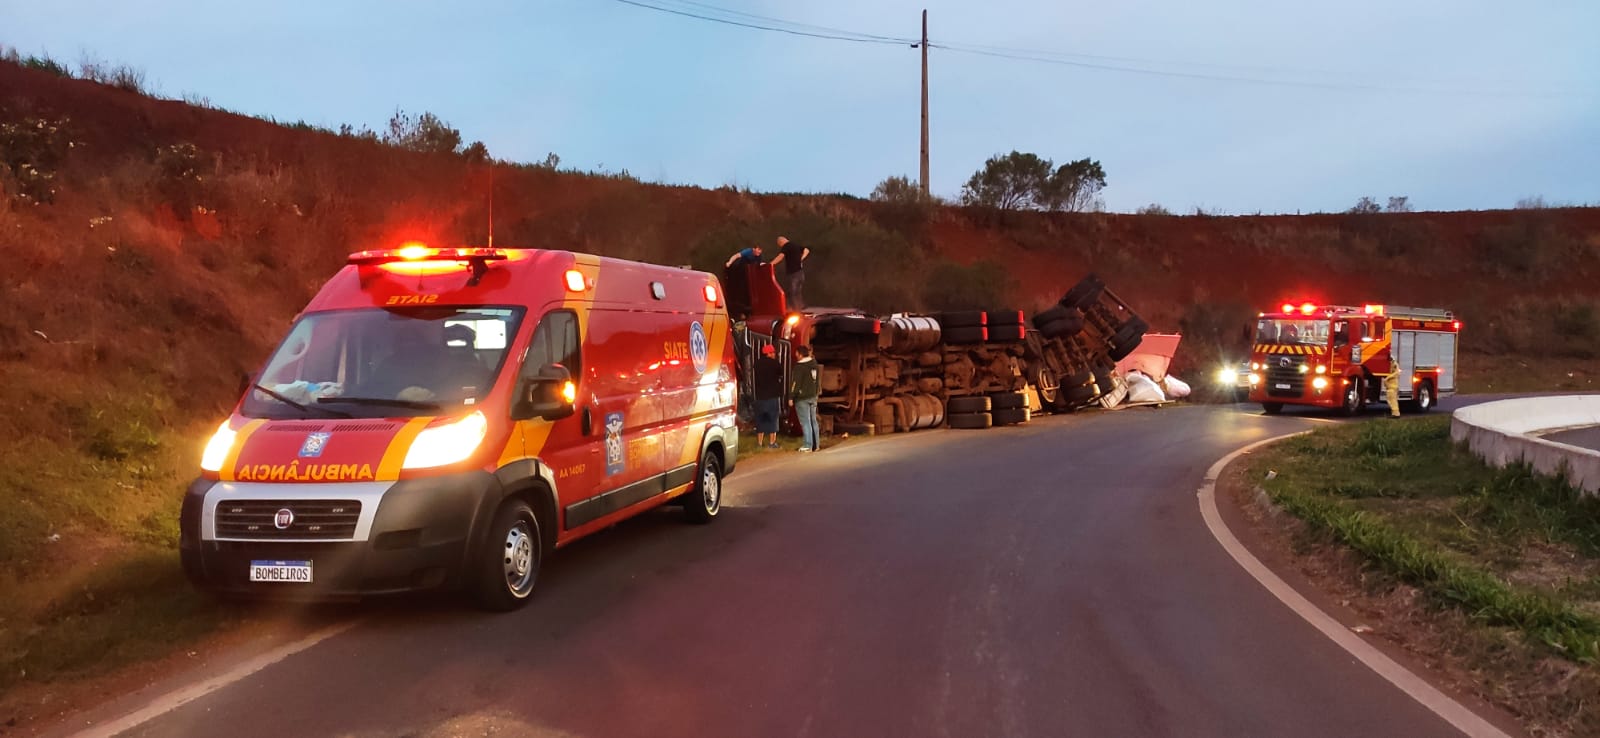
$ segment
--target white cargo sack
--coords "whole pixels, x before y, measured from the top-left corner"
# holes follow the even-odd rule
[[[1129,390],[1128,397],[1128,402],[1165,402],[1167,399],[1165,394],[1155,382],[1141,372],[1134,371],[1128,373],[1124,378]]]
[[[1191,394],[1191,388],[1188,384],[1169,374],[1164,380],[1165,392],[1166,396],[1172,399],[1177,399],[1186,397]]]

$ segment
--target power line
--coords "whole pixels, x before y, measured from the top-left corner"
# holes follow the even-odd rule
[[[716,17],[695,12],[656,5],[638,0],[615,0],[618,2],[633,6],[706,21],[747,28],[769,31],[814,38],[876,44],[905,45],[915,43],[914,39],[898,39],[831,29],[824,31],[801,30],[807,26],[771,18],[766,24]],[[781,23],[796,27],[781,27],[776,23]]]
[[[930,47],[964,54],[1073,67],[1082,69],[1169,78],[1271,86],[1354,91],[1506,97],[1560,97],[1570,94],[1562,91],[1492,90],[1443,87],[1405,86],[1299,79],[1240,74],[1225,74],[1155,68],[1151,67],[1182,65],[1190,67],[1275,73],[1331,75],[1335,72],[1168,61],[1115,56],[1101,56],[1075,53],[949,42],[931,43]],[[627,5],[715,23],[813,38],[885,45],[916,45],[919,39],[879,35],[804,23],[730,9],[695,0],[615,0]],[[675,7],[655,3],[677,3]]]

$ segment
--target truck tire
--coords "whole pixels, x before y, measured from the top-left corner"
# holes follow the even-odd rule
[[[1027,407],[1017,408],[999,409],[991,413],[992,420],[994,425],[1014,425],[1026,423],[1030,420],[1031,414]]]
[[[696,483],[693,489],[681,497],[686,518],[690,523],[705,524],[715,519],[720,511],[722,474],[721,465],[716,455],[709,448],[704,454],[697,470]]]
[[[1282,411],[1285,404],[1278,402],[1263,402],[1262,406],[1264,414],[1269,415],[1279,415]]]
[[[1141,318],[1132,318],[1118,327],[1112,339],[1112,345],[1125,343],[1133,340],[1135,347],[1149,329],[1149,325]]]
[[[1093,399],[1096,393],[1093,387],[1087,385],[1083,385],[1064,390],[1061,396],[1063,403],[1075,407],[1083,404]]]
[[[943,339],[946,344],[974,344],[981,343],[987,340],[987,330],[982,327],[960,327],[956,328],[948,328],[943,331]]]
[[[1134,352],[1142,342],[1142,335],[1121,343],[1114,344],[1112,348],[1108,351],[1108,357],[1115,361],[1119,361]]]
[[[1359,377],[1353,379],[1349,378],[1345,379],[1350,383],[1345,387],[1340,409],[1340,414],[1347,416],[1354,416],[1359,414],[1364,410],[1365,404],[1362,392],[1362,383]]]
[[[1019,392],[1004,392],[989,395],[990,405],[990,409],[995,411],[1007,409],[1025,408],[1027,404],[1026,396]]]
[[[1418,384],[1413,400],[1404,403],[1404,409],[1409,412],[1422,413],[1428,413],[1436,403],[1436,394],[1431,381],[1425,380]]]
[[[1035,327],[1042,330],[1045,325],[1051,322],[1067,317],[1073,309],[1062,305],[1057,305],[1046,309],[1036,314],[1032,319]]]
[[[498,612],[508,612],[522,607],[533,593],[544,550],[544,542],[537,517],[527,503],[520,499],[510,498],[496,512],[487,537],[472,561],[471,594],[476,604],[483,609]]]
[[[1009,325],[997,326],[991,325],[986,328],[988,342],[1016,342],[1026,340],[1026,328],[1021,325]]]
[[[947,412],[952,415],[972,413],[986,413],[992,409],[991,399],[986,396],[964,396],[950,398],[947,403]]]
[[[998,326],[1025,325],[1026,323],[1023,310],[1003,309],[987,311],[986,325],[991,327]]]
[[[939,313],[937,317],[941,327],[945,329],[969,327],[981,327],[987,324],[985,311],[975,310],[971,311],[954,311]]]
[[[1062,384],[1063,387],[1071,387],[1073,388],[1085,386],[1095,378],[1092,371],[1088,369],[1082,369],[1075,372],[1066,379]]]
[[[1063,317],[1049,322],[1039,327],[1039,332],[1048,338],[1066,338],[1076,335],[1084,329],[1084,320],[1081,314],[1074,316]]]
[[[1104,286],[1097,276],[1090,274],[1067,292],[1060,301],[1062,305],[1081,309],[1095,302],[1104,291]]]
[[[993,421],[990,413],[973,413],[951,414],[948,419],[948,423],[951,428],[962,429],[986,429],[992,427]]]
[[[1098,396],[1103,396],[1112,392],[1115,387],[1114,381],[1109,370],[1096,370],[1094,373],[1094,380]]]
[[[875,335],[882,331],[878,319],[864,316],[836,316],[830,323],[834,330],[841,334],[852,335]]]

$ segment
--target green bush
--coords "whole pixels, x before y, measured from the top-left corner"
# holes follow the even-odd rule
[[[977,310],[1015,307],[1016,280],[1012,279],[1004,265],[993,261],[983,261],[967,266],[947,261],[939,261],[932,266],[923,288],[923,308],[930,310]]]

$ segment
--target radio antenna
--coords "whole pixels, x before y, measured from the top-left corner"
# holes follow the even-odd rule
[[[493,248],[494,244],[494,219],[493,215],[494,197],[493,181],[494,167],[494,162],[491,160],[489,164],[488,177],[488,216],[487,247]]]

